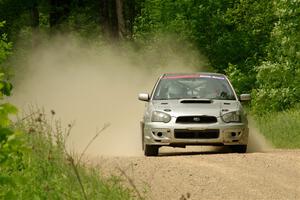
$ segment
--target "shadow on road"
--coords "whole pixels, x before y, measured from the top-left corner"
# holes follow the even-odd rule
[[[186,149],[182,148],[163,147],[160,150],[159,156],[161,157],[174,156],[185,156],[202,155],[221,154],[232,153],[232,151],[227,147],[187,147]]]

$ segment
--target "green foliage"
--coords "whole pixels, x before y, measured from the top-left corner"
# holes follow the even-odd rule
[[[91,19],[90,15],[85,14],[89,12],[89,9],[82,9],[81,12],[78,12],[74,11],[74,14],[71,14],[66,24],[69,28],[71,33],[77,34],[82,37],[86,39],[90,39],[90,38],[94,40],[101,39],[101,29],[97,24],[96,20],[91,20]]]
[[[23,156],[21,162],[17,165],[10,162],[6,165],[1,165],[0,192],[0,199],[86,199],[101,199],[110,200],[121,199],[132,199],[132,194],[130,190],[125,188],[121,185],[121,180],[114,177],[106,178],[102,177],[98,168],[92,166],[88,166],[82,162],[79,162],[76,156],[68,153],[66,148],[65,137],[70,134],[72,126],[70,125],[66,129],[61,126],[59,121],[54,119],[54,111],[49,118],[42,110],[31,112],[16,123],[18,128],[26,133],[22,142],[26,145],[28,151],[23,151]]]
[[[276,11],[275,13],[278,19],[271,33],[271,39],[266,48],[268,54],[265,59],[266,61],[256,67],[258,88],[253,92],[254,96],[253,107],[254,111],[259,114],[270,111],[281,111],[292,107],[299,102],[300,96],[300,39],[300,19],[299,21],[300,12],[299,8],[300,4],[300,0],[292,1],[285,1],[273,0],[276,7]]]
[[[247,75],[252,66],[257,63],[259,59],[265,55],[264,50],[265,45],[269,40],[270,31],[272,30],[274,17],[271,2],[262,1],[236,1],[232,0],[220,1],[184,1],[186,0],[166,1],[153,0],[146,1],[142,10],[142,14],[136,19],[134,35],[136,39],[142,39],[146,40],[158,33],[176,35],[177,40],[188,40],[196,43],[199,48],[209,59],[212,66],[219,71],[223,72],[227,68],[229,63],[237,65],[240,70]]]
[[[234,86],[237,93],[238,94],[247,93],[251,93],[251,87],[252,89],[254,85],[256,80],[255,74],[252,70],[252,72],[245,73],[247,72],[242,72],[242,70],[236,65],[230,64],[229,62],[229,66],[225,71],[228,77],[231,81],[231,82]]]
[[[5,80],[5,74],[0,71],[0,102],[1,100],[0,107],[0,173],[1,171],[0,178],[0,185],[11,185],[9,186],[15,185],[17,180],[13,177],[8,174],[3,173],[4,169],[8,167],[20,167],[22,164],[23,153],[27,150],[23,144],[23,136],[22,132],[13,127],[13,124],[10,118],[10,115],[15,115],[17,112],[17,108],[9,103],[2,103],[5,96],[10,96],[12,88],[12,84]],[[2,37],[0,37],[0,65],[5,61],[10,53],[11,43],[7,42],[7,38],[5,34],[2,34]],[[0,28],[3,27],[4,23],[0,23]],[[4,195],[9,195],[7,196],[11,197],[9,192]]]
[[[256,76],[259,87],[253,91],[253,96],[255,97],[252,102],[253,109],[255,113],[260,114],[265,112],[276,111],[280,111],[285,110],[296,104],[299,100],[300,96],[299,89],[299,81],[300,71],[292,72],[294,71],[289,64],[283,63],[282,64],[276,63],[264,62],[263,64],[257,67],[257,76]]]
[[[172,34],[177,36],[176,38],[179,40],[191,39],[193,29],[194,21],[192,17],[194,11],[193,6],[193,1],[178,1],[180,0],[173,1],[169,0],[165,1],[153,0],[145,1],[144,5],[141,11],[141,15],[135,19],[134,34],[134,38],[137,40],[142,40],[146,41],[150,38],[157,35],[164,34]]]
[[[275,24],[275,26],[271,33],[271,42],[267,45],[268,55],[268,59],[272,62],[285,63],[293,65],[294,64],[299,65],[300,59],[299,61],[300,56],[299,52],[300,46],[299,41],[300,37],[299,33],[300,27],[300,20],[299,22],[300,14],[300,10],[299,8],[300,4],[299,0],[290,1],[286,1],[274,0],[274,3],[276,7],[276,11],[275,13],[279,20]]]
[[[12,45],[11,41],[10,43],[9,41],[8,43],[7,34],[3,33],[0,36],[0,73],[1,71],[2,65],[5,60],[6,62],[6,60],[11,53]],[[0,30],[4,27],[5,23],[5,21],[0,22]]]
[[[281,112],[267,113],[261,116],[256,116],[256,120],[258,124],[259,129],[263,134],[275,147],[280,148],[290,148],[288,149],[300,148],[300,136],[299,132],[300,128],[300,112],[299,107],[297,108]]]

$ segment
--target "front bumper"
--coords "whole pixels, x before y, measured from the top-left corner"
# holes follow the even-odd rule
[[[150,145],[171,146],[201,145],[247,145],[248,141],[248,136],[249,132],[247,124],[241,123],[220,123],[220,122],[212,124],[180,124],[174,123],[152,122],[143,124],[142,122],[142,127],[144,139],[144,144]],[[190,138],[178,138],[175,133],[178,129],[188,133],[198,132],[196,137]],[[209,135],[212,130],[219,133],[217,137],[214,136],[210,138]],[[201,135],[202,133],[206,134],[205,139]]]

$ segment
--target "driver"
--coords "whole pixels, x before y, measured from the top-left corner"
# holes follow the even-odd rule
[[[187,92],[186,88],[178,86],[179,85],[171,84],[168,88],[168,93],[167,91],[168,97],[168,98],[172,99],[176,99],[185,98],[187,96]]]

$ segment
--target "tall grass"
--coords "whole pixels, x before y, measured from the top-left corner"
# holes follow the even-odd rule
[[[96,167],[87,166],[79,158],[76,154],[72,154],[67,151],[65,145],[65,139],[70,133],[73,126],[69,124],[67,128],[63,128],[60,123],[54,119],[55,111],[51,112],[48,118],[44,111],[39,110],[31,113],[19,121],[16,126],[20,130],[24,133],[24,144],[26,148],[19,154],[23,154],[18,161],[4,166],[0,166],[0,172],[2,177],[13,177],[10,183],[0,184],[0,199],[49,199],[53,200],[58,199],[95,199],[100,200],[133,199],[133,192],[122,186],[121,180],[117,177],[103,178]]]
[[[265,136],[275,147],[280,148],[285,148],[289,149],[300,148],[300,109],[298,108],[282,112],[265,114],[265,115],[256,118],[258,125],[260,130]]]

